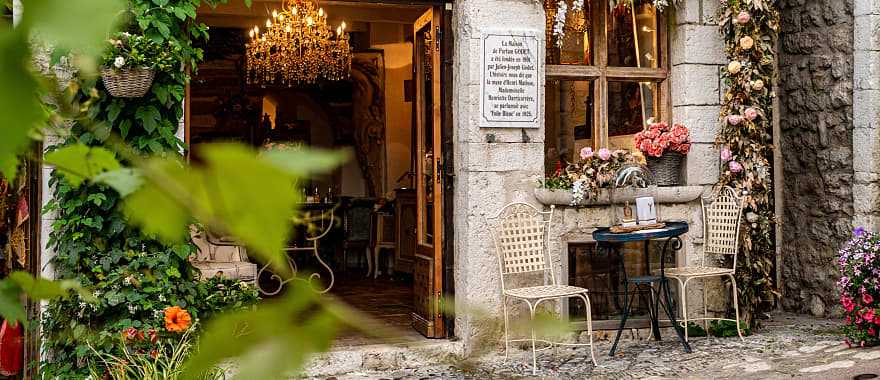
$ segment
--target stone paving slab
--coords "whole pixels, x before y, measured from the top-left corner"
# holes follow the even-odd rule
[[[839,321],[814,319],[809,317],[779,314],[743,342],[736,338],[692,338],[693,353],[686,354],[670,329],[663,331],[664,340],[660,342],[638,339],[622,340],[615,357],[608,357],[611,344],[607,338],[597,343],[598,367],[592,365],[587,348],[559,348],[555,354],[552,349],[538,354],[538,374],[532,377],[530,352],[514,349],[506,360],[500,351],[468,360],[456,359],[454,355],[436,355],[422,362],[412,359],[400,360],[401,368],[364,366],[331,376],[327,369],[315,378],[346,380],[379,379],[594,379],[782,379],[799,378],[829,380],[834,379],[851,379],[857,375],[867,373],[880,374],[880,347],[864,349],[847,347],[839,333]]]

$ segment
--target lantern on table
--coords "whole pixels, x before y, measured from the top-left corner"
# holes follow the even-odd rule
[[[652,172],[643,165],[632,163],[625,165],[616,171],[610,191],[611,217],[612,226],[630,231],[648,228],[657,228],[660,219],[658,206],[656,202],[657,198],[658,187]]]

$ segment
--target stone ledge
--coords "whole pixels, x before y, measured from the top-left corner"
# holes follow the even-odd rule
[[[658,187],[655,196],[658,203],[664,204],[675,204],[688,203],[697,200],[703,194],[704,188],[701,186],[675,186],[673,187]],[[534,192],[537,199],[541,204],[548,205],[572,207],[572,203],[573,197],[570,191],[562,190],[552,190],[540,188],[536,188]],[[606,189],[602,189],[597,199],[583,202],[577,205],[578,207],[610,205],[610,191]],[[623,194],[628,197],[635,196],[653,196],[650,192],[645,189],[627,189]]]

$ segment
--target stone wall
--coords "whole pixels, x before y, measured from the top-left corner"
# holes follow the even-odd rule
[[[782,133],[781,139],[784,173],[784,213],[781,217],[783,237],[782,251],[783,305],[786,309],[822,315],[828,313],[835,302],[834,288],[837,267],[834,262],[839,247],[850,235],[853,214],[853,2],[836,0],[783,0],[778,3],[782,13],[782,32],[780,40],[779,81],[780,117]]]

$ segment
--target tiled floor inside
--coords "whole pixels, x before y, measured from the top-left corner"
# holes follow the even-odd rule
[[[412,340],[425,339],[410,326],[413,303],[412,282],[404,279],[392,279],[384,276],[377,279],[367,278],[350,273],[339,277],[330,294],[339,298],[346,303],[373,318],[384,327],[392,329],[395,334],[394,340],[408,341]],[[346,331],[334,342],[338,346],[347,346],[380,343],[377,339],[368,337],[357,331]]]

